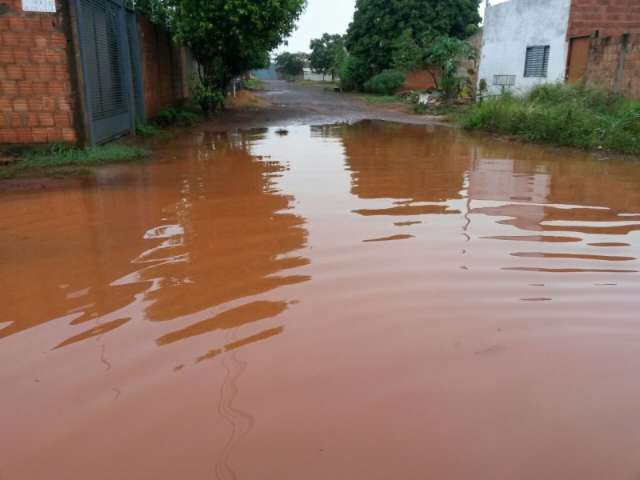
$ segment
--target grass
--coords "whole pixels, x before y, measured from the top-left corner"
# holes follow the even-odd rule
[[[395,95],[373,95],[369,94],[363,96],[364,100],[370,103],[402,103],[405,101],[402,97]]]
[[[336,81],[332,81],[328,79],[326,81],[310,80],[306,80],[302,79],[295,82],[297,83],[304,86],[329,87],[328,88],[338,87],[340,82]]]
[[[152,123],[140,122],[136,124],[136,135],[145,138],[166,138],[170,136],[170,134],[157,125]]]
[[[265,87],[263,82],[257,79],[250,79],[245,81],[245,87],[247,90],[254,91],[261,91],[265,90]]]
[[[118,144],[110,144],[81,149],[64,145],[55,144],[47,147],[32,149],[24,152],[20,158],[4,166],[0,166],[0,179],[14,178],[19,176],[48,175],[54,175],[62,173],[76,173],[87,167],[91,167],[114,163],[128,162],[140,159],[148,155],[148,151],[142,148]]]
[[[580,86],[572,86],[560,84],[538,86],[524,97],[518,97],[508,94],[476,104],[462,115],[461,123],[467,128],[512,135],[534,142],[547,143],[562,146],[576,147],[588,150],[601,150],[634,155],[640,155],[640,102],[605,92]]]

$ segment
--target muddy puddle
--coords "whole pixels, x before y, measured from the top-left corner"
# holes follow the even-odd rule
[[[632,479],[640,475],[640,384],[636,378],[640,359],[640,163],[598,160],[582,153],[502,142],[449,129],[362,121],[354,126],[297,127],[224,134],[201,133],[174,140],[158,148],[160,159],[146,164],[104,168],[81,187],[1,194],[0,207],[0,477],[4,480],[51,479],[449,479]]]

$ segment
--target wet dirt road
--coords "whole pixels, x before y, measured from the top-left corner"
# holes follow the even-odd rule
[[[0,200],[0,478],[10,480],[53,479],[369,479],[634,479],[640,475],[640,385],[636,379],[640,356],[640,261],[640,164],[626,161],[603,162],[577,152],[502,142],[452,129],[367,121],[353,125],[311,126],[295,121],[285,136],[274,127],[219,134],[203,129],[157,146],[158,160],[146,164],[103,168],[82,185],[52,190],[4,193]]]
[[[360,120],[373,119],[413,124],[433,125],[444,122],[442,118],[426,115],[414,115],[400,110],[392,104],[370,104],[355,95],[344,93],[335,93],[329,87],[315,86],[307,86],[289,82],[275,80],[262,82],[265,90],[256,94],[268,104],[257,108],[240,109],[228,111],[224,115],[209,122],[206,128],[212,130],[244,129],[269,126],[314,125],[331,124],[341,122],[353,123]]]

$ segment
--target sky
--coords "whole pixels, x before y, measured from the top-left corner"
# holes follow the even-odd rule
[[[308,0],[308,7],[299,20],[297,29],[288,40],[288,45],[281,46],[280,51],[301,52],[308,52],[311,39],[322,37],[322,33],[338,34],[342,34],[346,33],[347,28],[353,17],[356,0]],[[484,0],[481,3],[480,14],[484,14]],[[492,0],[492,4],[499,3],[505,0]]]

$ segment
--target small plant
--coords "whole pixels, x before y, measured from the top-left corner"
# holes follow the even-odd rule
[[[225,95],[220,89],[206,84],[197,76],[193,76],[191,79],[191,92],[193,101],[199,106],[206,117],[224,107]]]
[[[384,95],[393,95],[404,85],[405,77],[403,73],[397,70],[386,70],[381,73],[373,77],[364,84],[364,88],[368,92]]]
[[[174,125],[176,121],[177,114],[177,110],[173,107],[169,107],[164,109],[160,110],[154,119],[154,122],[163,127],[168,127]]]
[[[201,120],[201,116],[184,108],[177,108],[171,107],[162,110],[157,114],[154,120],[155,123],[163,127],[177,126],[184,127],[191,127],[197,125]]]
[[[167,135],[159,126],[151,123],[141,122],[136,122],[136,135],[145,138],[163,137],[163,136]]]
[[[245,87],[247,90],[254,91],[260,91],[264,90],[264,84],[260,80],[251,78],[245,81]]]

